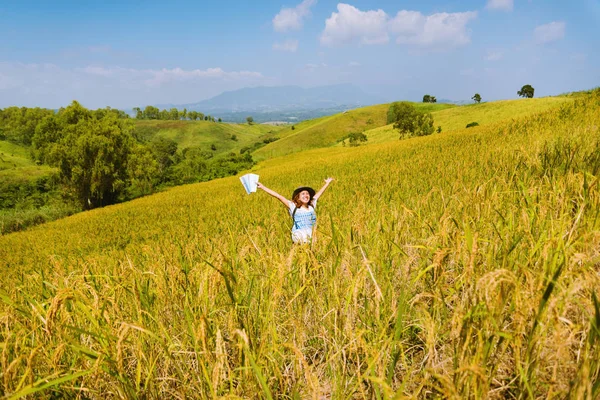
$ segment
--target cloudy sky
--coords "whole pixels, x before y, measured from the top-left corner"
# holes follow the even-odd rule
[[[485,100],[516,98],[516,92],[524,84],[534,85],[536,97],[600,86],[600,0],[380,0],[339,2],[326,0],[204,1],[44,1],[15,0],[0,3],[0,108],[13,105],[58,108],[76,99],[89,108],[109,106],[123,108],[161,103],[190,103],[211,97],[224,91],[251,86],[296,85],[307,87],[351,82],[379,98],[419,100],[426,92],[440,99],[465,100],[478,91]]]

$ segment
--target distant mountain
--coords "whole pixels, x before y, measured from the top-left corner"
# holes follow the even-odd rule
[[[253,112],[266,113],[278,113],[288,111],[301,111],[325,109],[338,109],[353,108],[377,103],[380,99],[366,93],[359,88],[351,84],[336,85],[307,88],[296,86],[255,87],[225,92],[212,98],[195,103],[175,105],[156,105],[162,109],[174,108],[200,111],[205,113],[216,114],[249,113]]]

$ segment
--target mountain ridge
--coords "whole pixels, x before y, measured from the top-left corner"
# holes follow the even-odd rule
[[[181,104],[165,104],[157,105],[158,108],[174,108],[213,113],[220,112],[232,113],[241,112],[273,112],[307,110],[315,110],[327,108],[354,107],[376,104],[380,99],[376,96],[369,94],[353,84],[338,84],[308,88],[293,85],[279,86],[265,86],[247,87],[222,93],[208,99],[193,103]]]

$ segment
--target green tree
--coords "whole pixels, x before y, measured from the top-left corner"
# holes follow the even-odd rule
[[[146,106],[144,109],[143,113],[144,119],[159,119],[159,115],[160,111],[157,107],[151,106]]]
[[[179,112],[177,108],[171,108],[169,112],[169,119],[172,120],[179,120],[180,113]]]
[[[136,144],[130,153],[127,166],[128,174],[128,181],[127,190],[128,196],[132,198],[144,195],[150,194],[154,191],[154,187],[157,182],[160,173],[158,163],[150,148],[144,145]]]
[[[218,118],[218,122],[221,123],[222,121],[222,119],[220,118]]]
[[[534,96],[534,89],[531,85],[527,84],[529,85],[524,85],[517,93],[520,97],[531,98],[535,97]]]
[[[250,125],[252,125],[254,121],[254,120],[252,116],[248,116],[246,119],[247,123]]]
[[[188,116],[188,112],[186,108],[184,108],[181,114],[181,118],[185,120],[186,120]]]
[[[431,96],[428,94],[427,94],[423,96],[423,98],[422,102],[425,103],[430,103],[431,101]]]
[[[475,93],[475,94],[471,99],[475,101],[476,103],[480,103],[482,99],[479,93]]]
[[[168,168],[175,164],[177,161],[176,156],[178,148],[177,142],[167,138],[160,137],[156,137],[149,143],[149,147],[153,154],[158,164],[158,168],[160,175],[165,175]]]
[[[5,140],[30,146],[37,126],[43,119],[54,114],[53,110],[39,108],[15,107],[9,107],[0,111],[0,130]]]
[[[144,118],[144,114],[140,107],[136,107],[132,109],[135,113],[135,118],[140,120]]]
[[[132,136],[133,126],[131,121],[119,117],[116,113],[108,112],[101,116],[86,109],[74,101],[71,105],[54,115],[44,119],[37,127],[33,139],[34,154],[39,161],[58,167],[61,180],[73,191],[84,210],[114,203],[125,190],[128,179],[128,159],[134,145],[134,140]]]
[[[411,136],[415,135],[418,136],[428,135],[434,132],[433,121],[433,116],[429,113],[427,114],[419,112],[410,102],[396,102],[391,104],[387,114],[388,123],[394,123],[394,128],[399,130],[401,134]]]
[[[362,143],[367,142],[368,139],[366,135],[362,132],[352,132],[354,133],[350,133],[348,137],[350,146],[353,147],[359,146],[361,142]],[[345,147],[345,142],[343,144]]]

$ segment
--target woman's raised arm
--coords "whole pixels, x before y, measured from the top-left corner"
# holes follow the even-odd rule
[[[276,198],[282,202],[287,209],[289,206],[289,200],[285,198],[285,197],[270,189],[265,186],[261,183],[257,181],[257,187],[261,189],[270,195]]]
[[[322,187],[315,195],[312,199],[316,201],[320,197],[327,188],[329,184],[333,181],[333,178],[329,177],[325,179],[325,183]]]

